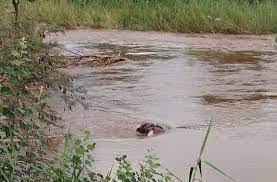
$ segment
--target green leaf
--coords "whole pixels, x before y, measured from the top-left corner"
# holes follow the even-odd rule
[[[5,181],[10,182],[9,178],[6,176],[5,172],[3,172],[3,171],[0,167],[0,174],[4,177]]]
[[[19,59],[14,59],[11,63],[14,65],[19,66],[23,64],[25,62]]]
[[[223,171],[218,168],[214,165],[207,161],[203,161],[204,163],[208,165],[208,166],[212,168],[224,176],[230,179],[231,181],[235,182],[237,181]]]
[[[204,139],[200,150],[199,159],[201,159],[203,153],[208,139],[208,137],[212,127],[212,123],[213,117],[212,117],[209,124],[208,129],[207,131]]]
[[[90,134],[89,130],[85,129],[83,129],[84,139],[83,140],[85,141],[89,139]]]
[[[78,171],[76,179],[80,179],[80,175],[81,175],[85,167],[85,164],[80,170],[79,168],[79,173]]]
[[[25,108],[25,114],[26,116],[30,116],[34,113],[33,112],[31,108],[27,108],[26,110]]]
[[[87,148],[89,151],[93,151],[95,148],[96,144],[94,142],[93,144],[89,144],[87,147]]]
[[[197,164],[198,165],[201,178],[202,179],[203,178],[202,171],[202,164],[201,159],[200,159]]]
[[[10,118],[14,117],[14,113],[8,108],[3,108],[3,112],[2,112],[5,117]]]
[[[2,93],[6,93],[7,94],[12,93],[12,89],[8,86],[2,86],[0,92]]]
[[[23,77],[27,78],[31,78],[31,74],[29,70],[25,68],[22,68],[19,70],[19,74]]]
[[[197,166],[194,166],[193,175],[193,182],[196,178],[196,174],[198,169]]]
[[[10,73],[8,74],[14,73],[14,68],[10,66],[4,66],[1,70],[1,72],[6,73]]]
[[[74,155],[71,160],[76,164],[80,164],[81,163],[81,159],[79,158],[81,158],[79,154],[75,155]]]
[[[85,164],[91,166],[92,162],[89,160],[85,160]]]
[[[39,107],[39,103],[32,103],[32,108],[34,109],[38,109]]]
[[[10,76],[9,78],[9,82],[10,80],[13,84],[17,84],[16,85],[20,83],[18,79],[14,76]]]
[[[81,144],[81,140],[79,139],[78,138],[75,142],[76,145],[80,145]]]
[[[21,57],[19,52],[18,52],[15,50],[14,49],[11,53],[12,56],[17,58]]]
[[[192,167],[190,168],[189,177],[189,182],[193,181],[192,180],[193,175],[194,167]]]
[[[112,169],[113,171],[114,163],[111,167],[111,168],[108,172],[105,178],[107,179],[111,179]]]
[[[78,147],[76,150],[76,154],[78,155],[82,155],[80,156],[84,155],[85,151],[84,147],[82,146]]]

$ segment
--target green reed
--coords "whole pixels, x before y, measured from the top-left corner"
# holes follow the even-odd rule
[[[273,0],[255,0],[243,1],[237,0],[233,1],[229,0],[140,0],[51,0],[46,1],[42,0],[37,0],[32,3],[24,3],[25,7],[33,15],[33,19],[39,21],[43,21],[55,26],[71,29],[78,28],[112,28],[136,30],[146,31],[150,30],[161,31],[196,33],[243,33],[256,34],[277,33],[277,2]]]

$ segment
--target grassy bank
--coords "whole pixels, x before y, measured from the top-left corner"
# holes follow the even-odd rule
[[[112,28],[136,30],[141,30],[145,31],[149,30],[160,31],[205,33],[209,32],[218,33],[243,33],[256,34],[277,33],[277,1],[265,0],[258,1],[254,0],[245,1],[235,0],[234,1],[228,0],[86,0],[82,1],[72,0],[36,0],[33,4],[24,3],[26,8],[33,16],[36,21],[45,21],[51,25],[73,29],[78,27],[85,28]]]

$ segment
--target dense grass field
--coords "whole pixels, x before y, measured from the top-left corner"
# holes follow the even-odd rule
[[[179,0],[32,0],[32,3],[22,0],[24,8],[33,16],[34,20],[41,21],[46,21],[47,23],[57,27],[64,27],[68,29],[83,28],[112,28],[138,30],[146,31],[147,30],[176,32],[213,33],[243,33],[256,34],[277,33],[277,1],[271,0]],[[7,2],[2,0],[2,4]]]

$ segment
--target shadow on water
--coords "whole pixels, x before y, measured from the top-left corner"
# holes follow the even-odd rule
[[[227,102],[225,103],[230,103],[246,101],[257,101],[271,99],[277,99],[277,93],[276,95],[260,94],[254,94],[250,95],[243,96],[240,98],[231,98],[225,97],[214,95],[204,95],[200,97],[203,104],[217,104]],[[265,92],[264,90],[263,92]]]
[[[190,50],[189,54],[197,57],[199,61],[202,61],[214,66],[215,68],[214,72],[237,72],[243,69],[247,66],[247,69],[251,70],[256,71],[262,70],[264,68],[263,65],[265,63],[273,62],[272,57],[272,56],[277,55],[276,54],[272,52],[268,52],[246,51],[238,51],[226,52],[222,52],[211,50]]]
[[[207,66],[206,68],[212,76],[212,79],[208,82],[216,88],[222,88],[222,90],[214,91],[200,96],[201,103],[205,104],[236,103],[250,102],[271,100],[272,99],[277,99],[277,95],[275,91],[271,92],[270,89],[274,88],[269,84],[275,84],[272,75],[277,68],[273,66],[277,63],[274,60],[275,53],[271,52],[244,51],[222,52],[211,50],[191,50],[187,52],[198,60],[195,61]],[[272,72],[272,74],[268,74],[267,72]]]
[[[267,52],[247,51],[239,51],[223,52],[212,50],[190,50],[188,54],[193,55],[205,61],[216,61],[216,63],[221,64],[256,64],[262,61],[270,61],[270,59],[265,59],[269,56],[275,55],[275,53],[271,52]]]

